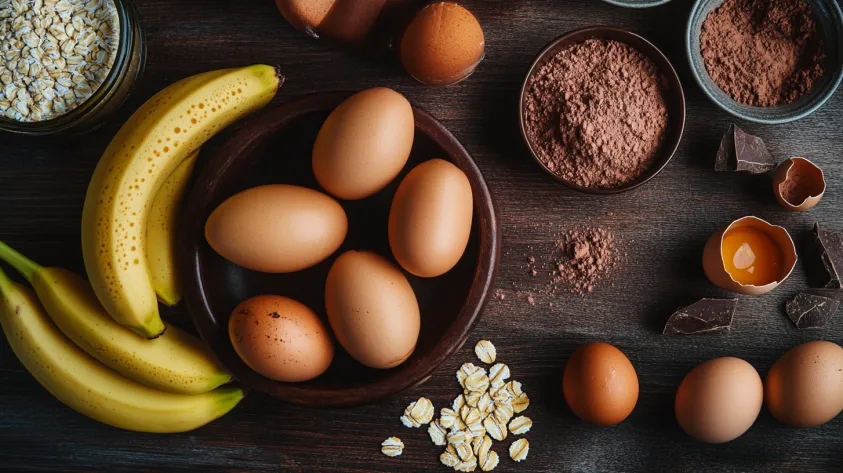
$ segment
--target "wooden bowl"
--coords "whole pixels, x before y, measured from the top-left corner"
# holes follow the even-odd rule
[[[348,236],[338,251],[320,264],[302,271],[288,274],[266,274],[245,269],[226,260],[209,247],[204,236],[204,225],[208,216],[226,198],[242,190],[259,185],[274,183],[294,184],[321,190],[312,172],[311,153],[317,132],[330,112],[353,93],[333,92],[306,96],[269,111],[243,124],[201,168],[187,199],[180,231],[180,263],[184,270],[184,291],[186,307],[201,336],[218,358],[243,386],[294,404],[317,407],[343,407],[371,403],[423,383],[451,355],[465,343],[489,297],[499,260],[501,240],[494,202],[480,170],[460,143],[437,121],[425,112],[414,107],[416,132],[411,156],[401,175],[385,189],[371,197],[358,201],[341,201],[349,219]],[[307,305],[325,320],[324,291],[327,273],[336,257],[349,249],[368,249],[392,259],[387,233],[389,207],[398,185],[408,171],[421,162],[434,158],[448,159],[465,172],[471,184],[475,202],[472,233],[465,253],[455,268],[439,278],[425,279],[406,274],[416,294],[421,311],[422,325],[416,350],[404,364],[389,370],[378,370],[365,367],[352,358],[337,344],[337,353],[329,370],[316,379],[301,383],[283,383],[266,378],[250,369],[235,352],[228,337],[228,318],[237,304],[248,297],[261,294],[276,294],[290,297]]]
[[[683,88],[680,80],[670,61],[657,47],[641,36],[623,29],[607,27],[588,27],[567,33],[550,42],[535,58],[522,84],[519,105],[519,120],[522,137],[534,161],[553,179],[574,190],[584,193],[602,195],[617,194],[634,189],[650,181],[664,169],[675,154],[683,135],[686,117],[686,106]],[[665,94],[669,116],[668,125],[659,155],[652,164],[649,169],[635,179],[625,184],[609,188],[587,187],[579,185],[558,175],[546,166],[539,157],[537,147],[528,136],[525,115],[531,81],[543,66],[565,48],[592,39],[617,41],[629,45],[653,61],[665,78]]]

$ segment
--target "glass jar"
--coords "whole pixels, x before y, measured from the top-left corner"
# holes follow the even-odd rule
[[[120,28],[118,48],[114,63],[104,81],[94,93],[84,102],[66,114],[48,120],[37,122],[23,122],[0,116],[0,131],[31,135],[67,134],[71,135],[91,132],[100,126],[106,118],[122,106],[144,68],[146,56],[146,46],[137,10],[130,0],[113,0],[118,15]]]

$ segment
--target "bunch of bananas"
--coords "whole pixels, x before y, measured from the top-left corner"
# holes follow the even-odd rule
[[[100,422],[130,430],[150,432],[180,432],[195,429],[227,413],[244,397],[241,388],[226,385],[232,378],[216,361],[197,338],[161,321],[157,301],[175,306],[181,297],[177,267],[174,260],[174,222],[200,147],[212,136],[241,117],[266,105],[274,96],[282,80],[271,66],[260,65],[208,72],[179,81],[155,95],[134,114],[116,135],[100,160],[88,188],[82,219],[83,254],[90,283],[65,269],[41,267],[0,241],[0,260],[6,261],[28,280],[37,295],[0,272],[0,324],[15,354],[40,384],[66,405]]]

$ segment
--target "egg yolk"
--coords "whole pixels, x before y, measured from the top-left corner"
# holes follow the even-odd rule
[[[762,231],[751,227],[742,227],[730,230],[723,236],[721,251],[726,271],[731,275],[734,280],[743,285],[762,286],[776,281],[781,277],[782,257],[781,249],[772,238]]]

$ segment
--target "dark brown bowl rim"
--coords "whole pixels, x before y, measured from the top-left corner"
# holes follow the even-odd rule
[[[184,214],[180,228],[179,263],[184,270],[184,299],[187,311],[202,338],[226,368],[234,372],[235,378],[248,390],[259,391],[291,404],[313,407],[332,408],[357,406],[376,402],[423,383],[451,356],[466,343],[489,299],[499,265],[501,242],[498,216],[492,195],[478,166],[457,139],[439,121],[413,105],[416,128],[440,146],[466,174],[472,186],[477,224],[479,228],[479,254],[468,296],[458,315],[427,357],[412,359],[385,377],[371,384],[341,389],[328,389],[276,381],[253,374],[247,383],[238,378],[236,370],[226,361],[230,353],[218,344],[228,340],[228,327],[217,327],[215,314],[205,293],[205,277],[200,255],[204,239],[204,224],[218,192],[224,192],[223,177],[236,165],[245,167],[260,141],[303,115],[320,111],[328,112],[355,92],[340,91],[311,94],[294,99],[251,119],[238,128],[217,151],[202,165],[185,201]]]
[[[686,103],[684,91],[679,77],[673,65],[660,49],[643,37],[628,30],[612,27],[592,26],[571,31],[560,36],[549,42],[537,55],[533,61],[523,81],[519,98],[519,122],[521,134],[532,158],[550,177],[573,190],[584,193],[598,195],[611,195],[626,192],[637,188],[645,184],[654,178],[669,164],[676,152],[683,136],[686,118]],[[575,35],[590,35],[594,37],[602,33],[618,35],[614,40],[624,42],[652,59],[656,60],[660,68],[672,87],[676,87],[679,93],[681,112],[678,116],[671,115],[672,126],[678,130],[677,140],[671,146],[663,150],[659,163],[652,166],[642,176],[630,183],[612,188],[591,188],[578,185],[563,178],[552,172],[540,159],[527,135],[524,114],[524,106],[530,81],[536,73],[538,68],[557,45],[568,40]],[[624,37],[633,38],[645,48],[623,41]],[[662,64],[667,66],[666,71]]]

